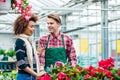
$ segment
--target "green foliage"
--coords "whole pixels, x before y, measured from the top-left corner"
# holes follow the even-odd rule
[[[120,76],[117,74],[113,74],[115,78],[115,80],[120,80]]]
[[[5,50],[1,48],[0,49],[0,55],[4,55],[5,54]]]
[[[15,52],[12,48],[7,51],[7,55],[11,57],[15,56]]]
[[[67,64],[63,65],[63,64],[58,65],[60,66],[54,65],[54,66],[50,71],[49,75],[52,77],[52,80],[58,80],[56,79],[61,80],[120,80],[120,68],[116,69],[113,67],[113,66],[107,69],[105,69],[101,67],[96,68],[91,66],[87,67],[88,68],[81,67],[78,65],[77,65],[73,67]],[[58,78],[62,78],[63,79],[58,79]]]
[[[16,2],[13,0],[11,0],[11,4],[14,4]]]
[[[8,72],[2,72],[1,70],[0,75],[0,80],[16,80],[16,78],[17,72],[16,71]]]
[[[2,55],[11,57],[15,56],[15,51],[11,48],[7,51],[1,48],[0,51],[0,55]]]
[[[0,51],[0,55],[4,55],[5,57],[6,53],[6,50],[5,50],[1,48]]]

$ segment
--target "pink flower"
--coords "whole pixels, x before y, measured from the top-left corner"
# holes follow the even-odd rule
[[[59,61],[58,60],[55,64],[56,66],[60,66],[60,65],[64,66],[64,63]]]
[[[6,0],[0,0],[0,2],[6,2]]]
[[[87,73],[85,76],[84,74],[84,79],[89,79],[90,77],[89,73],[88,75]]]
[[[24,16],[25,20],[29,21],[30,17],[31,17],[30,14],[31,13],[28,13],[24,14]]]

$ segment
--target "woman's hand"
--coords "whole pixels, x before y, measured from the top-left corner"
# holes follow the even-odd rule
[[[42,72],[37,73],[36,77],[40,77],[44,75],[45,74],[47,73],[44,71],[40,71]]]

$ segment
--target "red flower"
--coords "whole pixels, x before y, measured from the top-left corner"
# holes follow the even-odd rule
[[[120,71],[119,71],[117,73],[120,77]]]
[[[105,79],[105,78],[109,80],[115,80],[114,75],[112,74],[118,73],[116,74],[120,75],[120,70],[119,72],[115,70],[114,70],[113,66],[114,68],[114,59],[110,58],[109,59],[103,60],[100,61],[99,64],[98,68],[96,68],[92,66],[90,66],[86,68],[85,67],[83,68],[78,65],[77,65],[73,67],[69,66],[70,65],[65,65],[64,68],[61,68],[61,66],[57,66],[57,70],[56,67],[52,69],[50,75],[51,75],[53,79],[58,80],[69,80],[73,78],[76,80],[81,79],[79,80],[83,79],[84,76],[84,80],[91,80],[95,78],[95,79],[100,80]]]
[[[103,71],[104,73],[104,69],[100,67],[97,68],[98,72],[102,73]]]
[[[112,75],[112,73],[108,70],[104,70],[105,73],[108,78],[110,78]]]
[[[41,77],[36,79],[37,80],[51,80],[52,79],[51,76],[50,76],[47,74],[45,74],[45,75]]]
[[[110,69],[108,68],[114,67],[114,59],[112,58],[108,58],[110,59],[102,60],[98,63],[99,67],[101,67],[105,69]]]
[[[67,76],[65,73],[61,72],[59,73],[58,74],[58,80],[62,80],[66,78],[65,77]]]
[[[90,71],[96,68],[92,67],[94,66],[89,66],[88,69]]]
[[[96,69],[92,66],[90,66],[87,70],[89,71],[91,76],[94,76],[97,71],[97,69]]]
[[[80,71],[83,69],[80,67],[78,67],[77,70]]]
[[[67,77],[66,80],[71,80],[70,77]]]
[[[95,76],[95,73],[97,73],[97,71],[98,70],[94,69],[92,70],[91,70],[90,74],[91,76]]]

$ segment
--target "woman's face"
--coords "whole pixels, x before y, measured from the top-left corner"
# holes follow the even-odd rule
[[[27,36],[32,36],[33,32],[34,32],[34,28],[35,22],[33,21],[29,21],[28,25],[24,32],[24,34],[29,35]]]
[[[47,26],[50,33],[57,33],[59,29],[60,23],[56,22],[54,19],[50,18],[48,18],[47,21]]]

